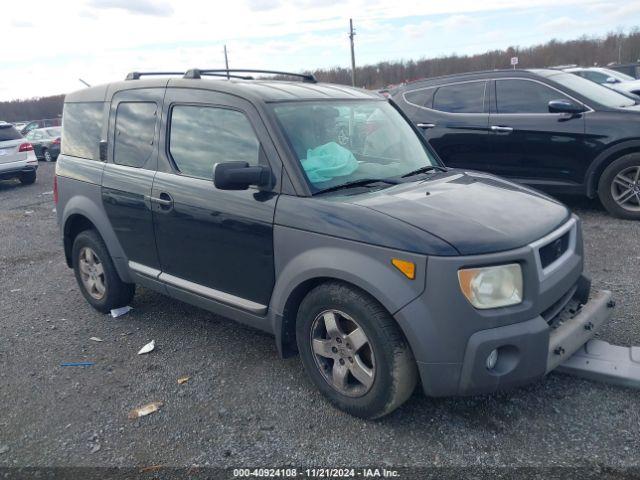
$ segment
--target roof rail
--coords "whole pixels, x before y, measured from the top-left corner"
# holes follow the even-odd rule
[[[142,76],[168,75],[182,75],[186,72],[139,72],[135,71],[127,74],[125,80],[138,80]]]
[[[317,80],[313,74],[305,74],[271,70],[249,69],[190,69],[184,74],[184,78],[193,79],[199,79],[203,75],[211,75],[250,79],[253,77],[246,77],[231,75],[231,73],[251,73],[270,74],[297,77],[301,78],[303,82],[313,83],[317,83]]]

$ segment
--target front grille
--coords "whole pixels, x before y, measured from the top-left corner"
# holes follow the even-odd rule
[[[539,253],[542,269],[546,268],[560,258],[569,248],[570,232],[568,232],[539,249]]]

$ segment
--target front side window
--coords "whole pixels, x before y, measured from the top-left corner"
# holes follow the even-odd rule
[[[517,113],[528,114],[549,113],[548,102],[555,100],[571,100],[563,94],[547,86],[540,83],[526,80],[510,79],[511,80],[496,80],[496,87],[497,109],[498,113],[505,113],[510,114]]]
[[[66,155],[88,159],[99,160],[99,146],[103,121],[103,110],[104,104],[101,102],[82,102],[80,103],[65,103],[63,113],[62,144],[62,153]]]
[[[207,179],[212,179],[214,164],[232,161],[244,161],[252,165],[257,165],[259,161],[260,143],[246,115],[238,111],[224,108],[204,106],[179,105],[172,108],[169,146],[169,150],[172,158],[180,172],[185,175]]]
[[[153,102],[120,102],[116,111],[114,152],[114,163],[134,167],[142,167],[152,154],[154,147],[155,128],[157,119],[157,105]]]
[[[484,113],[485,80],[476,82],[469,82],[451,85],[443,86],[436,91],[433,101],[433,108],[440,111],[452,113]]]
[[[355,181],[369,179],[381,179],[400,176],[426,166],[438,165],[416,133],[395,108],[385,101],[334,101],[286,103],[274,104],[273,110],[297,159],[300,163],[313,192]]]

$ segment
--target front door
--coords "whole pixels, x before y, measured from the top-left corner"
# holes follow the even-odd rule
[[[202,90],[168,88],[164,112],[166,122],[163,131],[166,146],[162,151],[152,195],[155,232],[162,273],[159,278],[170,286],[223,304],[261,315],[266,311],[274,284],[273,222],[279,182],[269,189],[250,188],[242,191],[217,190],[212,180],[214,164],[232,161],[245,161],[252,165],[263,164],[271,166],[275,179],[279,179],[280,163],[258,113],[250,103],[230,95]]]
[[[572,115],[549,112],[548,103],[553,100],[563,100],[582,105],[578,101],[571,98],[562,92],[541,82],[529,79],[517,78],[495,80],[495,101],[490,118],[490,141],[493,153],[489,171],[496,174],[507,177],[541,188],[551,188],[555,185],[580,184],[584,175],[585,159],[587,155],[584,142],[585,124],[584,114]]]
[[[103,205],[120,243],[129,261],[130,267],[136,271],[151,272],[159,271],[159,260],[155,247],[150,198],[157,162],[158,148],[158,138],[164,88],[140,89],[118,92],[113,97],[110,108],[107,162],[103,171],[102,190]]]

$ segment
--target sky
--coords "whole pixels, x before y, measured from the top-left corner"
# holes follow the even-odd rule
[[[349,18],[354,18],[356,63],[360,65],[389,60],[428,58],[450,54],[471,54],[511,46],[528,46],[556,39],[572,39],[583,35],[600,36],[612,31],[627,31],[640,25],[640,0],[392,0],[229,0],[225,1],[167,0],[29,0],[28,5],[14,0],[3,2],[0,23],[3,49],[0,58],[0,101],[71,92],[83,88],[80,78],[93,85],[123,79],[128,71],[177,70],[224,67],[223,45],[227,44],[230,68],[262,68],[293,71],[335,66],[350,67],[348,31]]]

